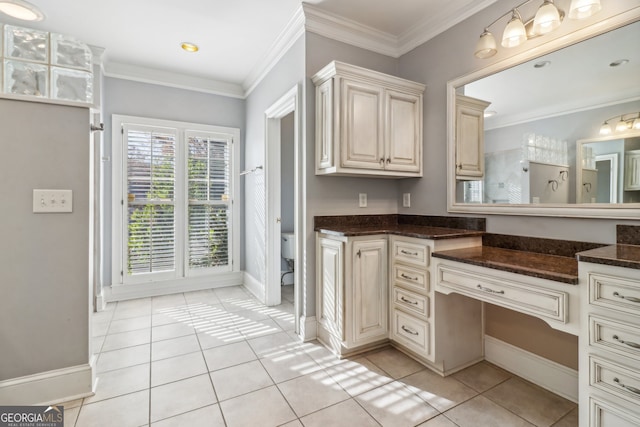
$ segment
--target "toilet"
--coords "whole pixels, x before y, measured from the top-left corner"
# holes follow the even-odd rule
[[[285,285],[284,284],[284,279],[285,275],[289,274],[294,272],[295,246],[295,242],[294,233],[290,232],[282,232],[281,235],[281,255],[285,260],[289,271],[283,272],[281,276],[281,286]]]

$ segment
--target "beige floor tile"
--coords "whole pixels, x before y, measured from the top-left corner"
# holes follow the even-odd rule
[[[111,399],[89,404],[84,404],[81,408],[75,427],[138,427],[149,422],[149,390],[142,391],[121,396]]]
[[[147,315],[145,316],[137,317],[125,319],[114,320],[110,323],[108,334],[118,333],[132,331],[134,330],[150,328],[151,326],[151,315]]]
[[[152,327],[165,325],[173,323],[189,323],[191,320],[191,316],[189,312],[181,312],[177,313],[156,313],[152,315]]]
[[[95,402],[138,391],[149,389],[149,364],[143,364],[98,374],[98,381],[95,395],[85,398],[84,404]]]
[[[241,334],[247,339],[252,339],[258,337],[284,332],[273,319],[268,318],[261,320],[242,320],[236,324],[236,327]]]
[[[74,408],[79,407],[81,406],[83,402],[83,398],[79,398],[81,399],[77,399],[70,401],[64,402],[58,405],[62,405],[65,409],[65,410]]]
[[[259,361],[255,360],[254,361],[245,363],[228,368],[215,371],[210,373],[218,399],[222,401],[264,388],[274,384],[270,377]]]
[[[150,343],[137,346],[124,348],[116,350],[102,352],[99,356],[96,368],[96,372],[100,373],[146,363],[150,363]]]
[[[307,355],[300,352],[287,352],[282,354],[266,356],[260,359],[264,367],[275,382],[278,383],[292,379],[297,377],[315,372],[322,368]]]
[[[487,362],[481,362],[454,374],[453,377],[475,390],[481,393],[509,379],[512,375],[505,371]]]
[[[200,426],[215,427],[226,427],[218,404],[214,404],[179,415],[162,420],[151,424],[152,427],[196,427]]]
[[[184,308],[186,305],[186,300],[182,292],[177,294],[163,295],[162,296],[152,297],[151,301],[154,312],[158,311],[159,309],[174,308]]]
[[[296,419],[296,416],[275,385],[267,388],[224,401],[220,403],[223,415],[228,427],[245,427],[249,426],[272,427],[278,426],[287,423]]]
[[[69,409],[65,408],[64,411],[64,427],[74,427],[80,411],[80,407],[78,406],[78,407],[69,408]]]
[[[103,352],[141,345],[150,343],[151,337],[151,327],[146,329],[144,329],[127,332],[112,334],[106,336],[102,349]]]
[[[211,288],[206,290],[203,290],[183,293],[187,304],[196,303],[220,304],[220,301]]]
[[[279,333],[257,338],[251,339],[247,341],[258,357],[273,357],[293,351],[299,351],[300,345],[285,332],[279,332]]]
[[[191,335],[195,335],[195,330],[190,323],[173,323],[160,326],[153,327],[151,332],[152,338],[152,342],[170,339]]]
[[[112,320],[118,320],[138,317],[147,316],[151,314],[151,309],[147,307],[139,307],[135,308],[116,308],[113,315]]]
[[[210,328],[205,332],[198,333],[197,337],[201,347],[203,350],[222,346],[244,341],[244,336],[233,327],[216,327],[214,328]]]
[[[356,396],[393,381],[391,377],[366,358],[362,357],[354,360],[346,360],[342,363],[331,366],[325,368],[328,373],[335,379],[344,390],[352,396]]]
[[[152,387],[208,373],[207,368],[202,353],[199,351],[196,352],[151,362],[151,385]]]
[[[379,427],[378,422],[372,417],[357,403],[352,398],[306,416],[301,419],[305,427],[372,427]]]
[[[295,331],[295,315],[288,313],[280,313],[278,314],[270,316],[282,330],[287,331]]]
[[[393,348],[388,348],[377,352],[366,355],[367,359],[389,374],[392,378],[397,379],[414,373],[424,369],[422,365],[404,354]]]
[[[120,310],[141,309],[151,309],[151,298],[149,297],[147,298],[141,298],[129,300],[122,301],[118,302],[115,308]]]
[[[314,361],[324,368],[339,364],[344,362],[349,359],[340,359],[323,345],[317,341],[312,341],[310,342],[300,343],[300,347],[301,347],[305,354],[309,355]]]
[[[283,424],[279,427],[304,427],[302,423],[297,419],[295,420],[294,420],[285,424]]]
[[[96,353],[100,353],[106,337],[104,336],[101,336],[97,337],[92,337],[91,339],[93,352]]]
[[[234,321],[235,323],[240,325],[248,323],[254,321],[269,319],[269,315],[259,310],[253,310],[249,309],[247,310],[243,310],[237,311],[233,313]]]
[[[398,381],[395,381],[360,395],[355,398],[359,404],[383,426],[396,427],[414,426],[434,417],[440,413]]]
[[[245,341],[236,343],[232,344],[208,349],[203,351],[203,352],[207,365],[209,371],[213,371],[226,368],[258,359],[251,348]]]
[[[213,289],[213,293],[222,301],[232,299],[244,299],[251,298],[249,293],[240,286],[234,286],[230,287],[225,287]]]
[[[114,312],[113,308],[112,310],[106,310],[98,312],[92,312],[91,314],[91,318],[92,322],[97,323],[106,322],[110,322],[112,319]]]
[[[478,396],[468,401],[463,403],[444,413],[445,416],[461,427],[507,427],[532,427],[532,424],[496,404],[490,400],[482,396]]]
[[[161,341],[153,342],[151,345],[151,360],[154,361],[191,353],[201,350],[199,342],[195,334]]]
[[[418,427],[459,427],[450,420],[444,415],[439,415],[419,425]],[[495,426],[498,427],[507,427],[505,426]]]
[[[213,404],[217,402],[210,379],[208,375],[201,375],[195,377],[151,388],[151,422],[153,422],[184,413]]]
[[[278,387],[297,415],[301,417],[339,402],[349,399],[350,397],[340,386],[335,380],[324,371],[320,370],[311,374],[300,377],[278,384]]]
[[[460,403],[470,399],[478,394],[477,392],[452,377],[443,377],[428,370],[423,370],[400,380],[411,390],[428,403],[439,411],[443,412]]]
[[[553,427],[578,427],[579,423],[578,408],[576,407],[552,426]]]
[[[525,419],[535,425],[547,427],[551,425],[566,415],[577,405],[552,393],[519,378],[511,378],[483,394],[487,398]]]
[[[107,334],[109,328],[110,322],[111,321],[102,321],[100,322],[93,322],[91,326],[91,330],[92,336],[93,337],[103,336]]]

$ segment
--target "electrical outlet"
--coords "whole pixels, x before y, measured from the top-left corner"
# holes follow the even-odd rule
[[[72,190],[56,190],[34,189],[33,192],[33,213],[67,213],[72,212]]]
[[[367,193],[359,193],[359,207],[363,208],[366,207],[367,207]]]
[[[410,193],[403,193],[403,207],[410,207],[411,203],[411,200]]]

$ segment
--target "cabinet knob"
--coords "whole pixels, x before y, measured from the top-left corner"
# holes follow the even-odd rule
[[[384,158],[380,158],[379,162],[381,166],[384,166]]]
[[[386,161],[387,164],[390,164],[391,160],[390,158],[387,158]]]

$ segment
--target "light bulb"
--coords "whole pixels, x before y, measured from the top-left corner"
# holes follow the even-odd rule
[[[496,42],[494,37],[492,33],[485,28],[478,41],[474,55],[478,58],[485,59],[483,58],[488,58],[496,54],[497,51],[496,46]]]
[[[616,132],[623,132],[627,130],[628,130],[628,125],[626,121],[624,121],[621,117],[620,121],[618,121],[615,128]]]
[[[533,31],[534,34],[539,35],[548,33],[559,27],[561,22],[559,12],[552,0],[545,0],[538,10],[534,18]]]
[[[505,28],[502,39],[502,43],[501,43],[503,47],[513,47],[517,46],[521,44],[527,40],[526,31],[523,23],[515,9],[514,10],[511,19]]]
[[[600,135],[610,135],[612,132],[611,126],[607,123],[605,122],[601,127],[599,131]]]
[[[633,121],[632,128],[638,130],[640,130],[640,116]]]
[[[569,18],[574,19],[584,19],[589,17],[601,10],[600,0],[572,0],[568,14]]]

